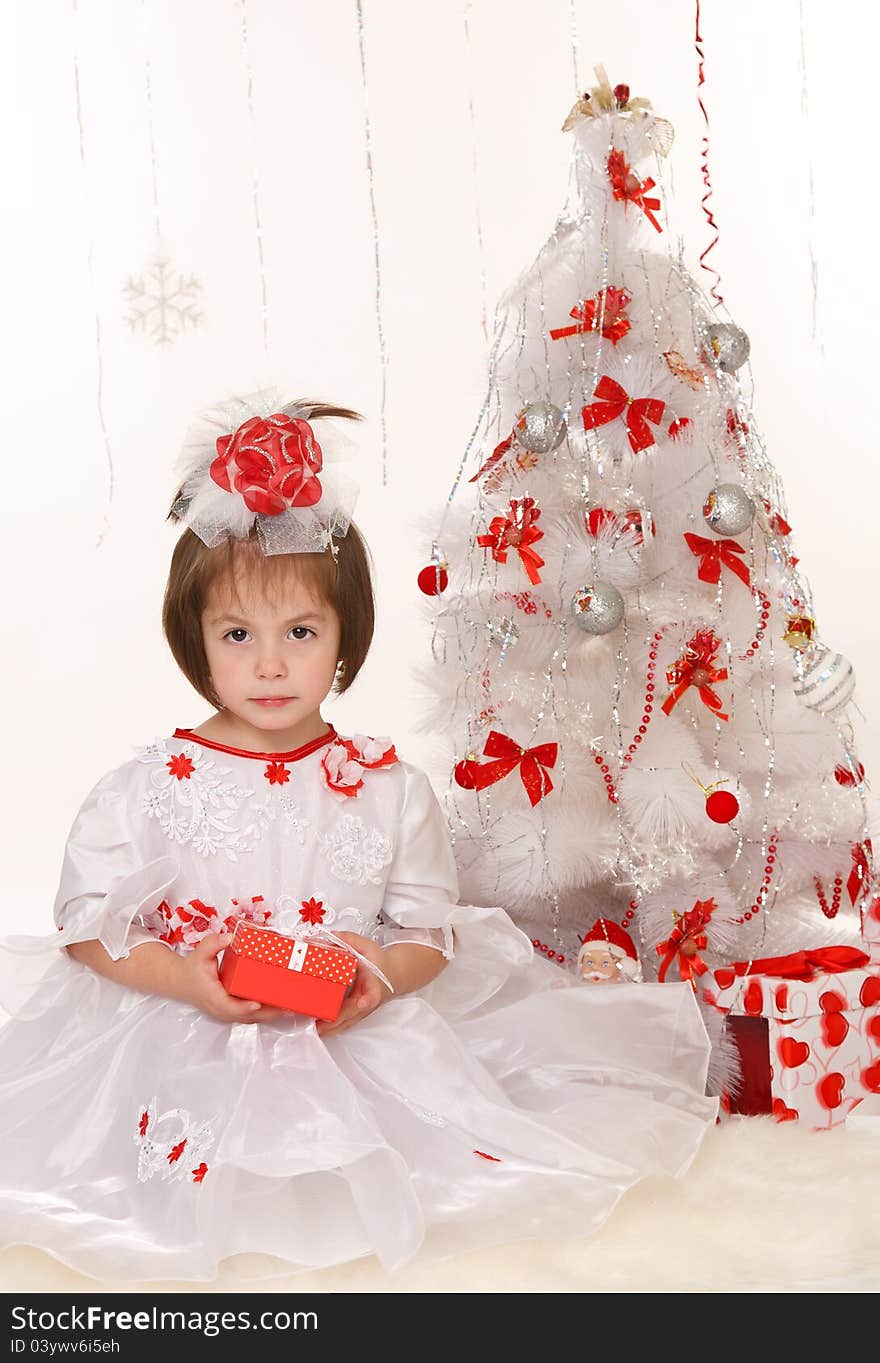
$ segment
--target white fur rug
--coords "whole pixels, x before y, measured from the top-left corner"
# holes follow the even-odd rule
[[[101,1284],[101,1291],[224,1292],[631,1292],[773,1292],[865,1292],[880,1289],[880,1122],[862,1131],[841,1127],[827,1133],[812,1133],[764,1118],[729,1122],[710,1131],[688,1175],[680,1181],[653,1178],[626,1194],[605,1226],[591,1240],[529,1241],[407,1267],[390,1278],[373,1259],[308,1274],[254,1281],[242,1278],[234,1260],[226,1260],[220,1277],[210,1285],[177,1282]],[[95,1283],[31,1248],[13,1247],[0,1254],[0,1289],[4,1292],[83,1292],[95,1289]]]

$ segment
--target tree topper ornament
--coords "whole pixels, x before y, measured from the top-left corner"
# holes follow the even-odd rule
[[[610,114],[629,114],[639,117],[648,116],[652,106],[648,99],[640,97],[631,98],[629,85],[619,84],[612,89],[603,66],[597,64],[594,68],[598,84],[580,96],[569,112],[562,126],[562,131],[572,131],[582,120],[595,118]],[[674,139],[674,129],[667,120],[653,116],[652,131],[654,144],[660,155],[667,156]]]

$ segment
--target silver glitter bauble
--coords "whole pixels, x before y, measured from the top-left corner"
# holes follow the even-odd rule
[[[821,645],[813,645],[801,655],[802,667],[796,675],[794,687],[795,693],[805,706],[824,716],[833,715],[849,701],[855,689],[855,676],[851,663],[844,657]]]
[[[504,616],[499,618],[488,621],[487,626],[490,638],[504,649],[511,647],[519,638],[519,626],[509,617]]]
[[[747,334],[739,327],[732,323],[712,322],[705,327],[703,334],[712,356],[719,369],[726,373],[733,373],[747,361],[750,351],[750,342]]]
[[[703,505],[702,513],[709,527],[717,534],[727,536],[741,534],[751,525],[755,511],[754,503],[742,487],[738,484],[722,483],[712,489]]]
[[[539,401],[526,405],[519,413],[514,424],[514,435],[517,443],[524,449],[537,453],[546,453],[557,448],[565,437],[567,428],[564,415],[560,409],[548,401]]]
[[[621,623],[624,613],[624,598],[618,589],[609,583],[601,582],[594,582],[578,589],[574,594],[570,604],[571,613],[577,627],[589,634],[600,635],[612,631]]]

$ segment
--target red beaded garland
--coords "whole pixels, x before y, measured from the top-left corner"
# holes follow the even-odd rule
[[[776,858],[775,854],[778,842],[778,834],[774,832],[771,836],[761,886],[755,900],[747,911],[740,917],[733,920],[740,925],[757,915],[768,895],[771,883],[774,865]]]
[[[627,767],[631,762],[636,751],[646,733],[653,714],[653,695],[656,689],[654,679],[656,670],[659,644],[662,640],[662,631],[655,631],[652,639],[646,676],[645,697],[641,719],[634,735],[622,760],[622,767]]]
[[[824,892],[824,888],[820,879],[815,877],[814,882],[820,907],[824,915],[830,919],[836,916],[840,906],[843,881],[841,876],[834,876],[831,905],[829,906]]]
[[[741,660],[747,660],[755,655],[765,635],[770,615],[770,600],[760,588],[755,588],[761,604],[760,617],[760,622],[748,647],[746,653],[739,655]]]
[[[563,953],[552,950],[547,944],[543,943],[538,939],[532,939],[532,945],[535,950],[539,950],[548,957],[549,960],[553,960],[560,964],[565,964],[565,957]]]

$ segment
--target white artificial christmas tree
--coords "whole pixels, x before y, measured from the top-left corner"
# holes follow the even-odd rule
[[[487,399],[454,500],[432,532],[432,559],[419,578],[433,630],[425,727],[450,738],[447,808],[465,898],[504,906],[550,958],[571,969],[586,930],[601,915],[622,924],[638,943],[646,980],[690,978],[703,967],[859,940],[858,906],[871,871],[864,775],[856,757],[851,721],[852,669],[820,635],[792,551],[783,495],[738,378],[749,351],[747,336],[716,310],[666,244],[660,164],[673,142],[671,126],[597,69],[600,84],[576,105],[566,122],[574,137],[570,194],[553,234],[498,310]]]

